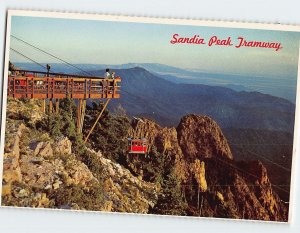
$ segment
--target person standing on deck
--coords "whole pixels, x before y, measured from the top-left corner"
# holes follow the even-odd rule
[[[102,83],[102,87],[103,93],[108,93],[109,89],[109,81],[105,80],[103,80]],[[110,69],[108,68],[105,70],[104,79],[109,79],[111,78]]]
[[[111,74],[111,78],[114,79],[115,79],[115,72],[112,72]]]
[[[105,74],[104,73],[104,78],[111,78],[110,69],[107,68]]]
[[[49,77],[49,75],[51,67],[48,63],[46,66],[47,72],[47,77]]]
[[[115,72],[113,72],[115,71],[111,72],[111,78],[110,76],[111,80],[109,83],[111,83],[109,85],[109,89],[110,93],[113,93],[114,87]]]
[[[9,73],[8,71],[9,76],[13,74],[14,74],[15,69],[13,64],[9,61]]]

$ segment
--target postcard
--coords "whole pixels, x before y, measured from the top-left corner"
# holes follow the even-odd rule
[[[294,142],[297,135],[296,108],[300,27],[287,25],[116,16],[49,12],[8,10],[7,27],[1,134],[1,162],[2,174],[1,207],[19,207],[108,212],[268,221],[273,222],[290,222],[293,203],[292,195],[294,179],[292,167],[296,149]]]

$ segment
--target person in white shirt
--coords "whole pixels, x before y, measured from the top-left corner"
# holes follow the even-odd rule
[[[111,78],[110,70],[107,68],[105,74],[104,73],[104,78]]]

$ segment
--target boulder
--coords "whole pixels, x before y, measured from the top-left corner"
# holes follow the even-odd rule
[[[52,157],[53,157],[53,152],[52,147],[50,142],[40,142],[36,144],[36,146],[35,147],[33,142],[30,146],[33,150],[34,152],[34,156],[38,156],[47,158]]]
[[[191,171],[192,171],[197,182],[198,183],[200,192],[206,192],[207,190],[207,182],[205,176],[205,164],[202,160],[202,163],[200,160],[196,159],[194,163],[191,166]]]
[[[112,201],[105,201],[102,209],[100,210],[107,212],[111,212],[112,211],[113,203]]]
[[[20,136],[21,138],[23,132],[26,128],[24,124],[20,124],[16,131],[11,134],[10,137],[10,141],[13,141],[12,142],[10,147],[5,147],[5,151],[3,161],[3,180],[6,184],[11,183],[15,181],[17,182],[21,182],[22,180],[22,176],[19,162],[20,156]]]
[[[61,154],[65,154],[70,155],[72,152],[72,144],[70,140],[66,137],[62,137],[60,138],[56,141],[56,143],[55,152]]]

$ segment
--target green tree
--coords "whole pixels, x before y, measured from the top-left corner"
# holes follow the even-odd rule
[[[78,133],[77,134],[75,122],[76,106],[74,100],[70,99],[63,99],[60,103],[60,109],[59,113],[51,113],[48,117],[46,126],[42,124],[41,127],[48,131],[50,135],[54,138],[60,137],[61,136],[65,136],[69,138],[72,142],[72,148],[74,153],[81,154],[84,152],[85,148],[82,137],[82,134]]]
[[[159,197],[159,199],[157,203],[154,207],[150,212],[155,214],[172,215],[186,215],[187,211],[186,212],[188,205],[187,203],[182,196],[181,189],[181,182],[174,172],[174,170],[173,169],[162,182],[162,191]]]
[[[120,115],[116,114],[112,115],[106,108],[101,117],[93,131],[90,136],[88,142],[93,149],[100,150],[107,157],[115,161],[119,161],[122,160],[126,153],[128,144],[127,140],[128,132],[130,125],[129,120],[126,115]],[[85,120],[83,132],[86,136],[92,127],[99,114],[103,107],[102,103],[98,104],[93,102],[91,107],[88,106],[86,113],[88,116]]]
[[[160,183],[163,181],[163,177],[165,172],[164,167],[164,156],[162,153],[158,152],[156,146],[153,145],[149,150],[148,154],[146,158],[141,157],[140,163],[142,163],[146,180],[152,182]]]
[[[52,115],[48,116],[47,123],[47,130],[51,136],[55,138],[61,136],[62,136],[61,127],[62,118],[61,117],[59,114],[50,114]]]

